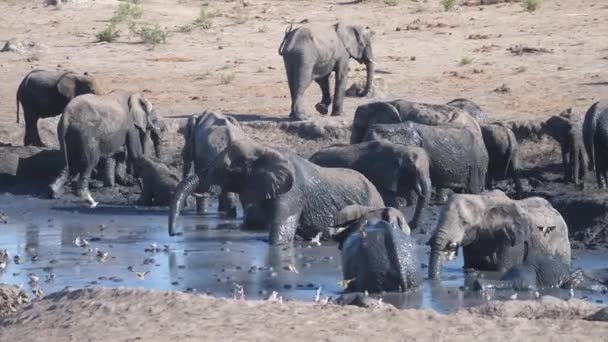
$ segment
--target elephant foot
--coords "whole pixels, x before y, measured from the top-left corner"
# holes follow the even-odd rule
[[[53,199],[57,199],[61,197],[62,196],[64,191],[63,190],[62,188],[57,188],[54,186],[50,186],[49,189],[49,197]]]
[[[236,218],[237,216],[237,209],[235,206],[224,211],[224,216],[228,218]]]
[[[343,114],[342,111],[332,111],[331,116],[341,116]]]
[[[99,202],[95,201],[89,192],[83,198],[83,199],[88,207],[90,208],[94,208],[98,206]]]
[[[289,118],[293,121],[304,121],[308,119],[307,115],[305,113],[301,112],[292,112],[289,116]]]
[[[321,114],[324,115],[328,114],[329,110],[327,105],[323,103],[318,103],[315,105],[315,109]]]

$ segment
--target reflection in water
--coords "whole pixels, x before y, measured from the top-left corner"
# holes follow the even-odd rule
[[[172,238],[167,235],[166,228],[167,217],[165,211],[106,207],[101,210],[67,210],[37,209],[32,212],[44,212],[38,217],[27,217],[28,224],[13,223],[4,226],[0,235],[0,249],[7,249],[12,256],[20,253],[24,256],[22,264],[10,263],[5,271],[0,273],[0,282],[27,285],[28,273],[35,273],[41,278],[41,289],[47,294],[67,287],[104,286],[124,286],[211,293],[218,296],[232,296],[237,284],[243,287],[247,298],[267,298],[274,290],[285,298],[312,300],[315,296],[317,289],[321,288],[321,296],[337,298],[341,293],[341,265],[339,252],[335,244],[324,241],[322,246],[313,246],[304,242],[291,247],[280,246],[272,247],[267,244],[267,232],[240,231],[241,220],[226,220],[214,213],[197,216],[190,213],[180,218],[184,235]],[[507,299],[514,293],[489,293],[484,296],[477,292],[466,291],[468,276],[474,277],[478,274],[465,275],[461,268],[462,258],[445,264],[442,282],[425,281],[420,289],[404,293],[390,293],[382,295],[383,300],[402,308],[432,308],[441,312],[449,312],[464,306],[477,305],[488,299]],[[588,268],[604,267],[602,254],[579,255],[575,262]],[[22,209],[0,194],[0,202],[11,217],[19,217]],[[607,299],[605,294],[575,292],[575,296],[594,301]],[[78,236],[88,239],[91,246],[84,248],[78,247],[72,242]],[[419,260],[425,264],[428,257],[428,247],[419,248]],[[96,248],[108,253],[108,260],[102,261],[96,257]],[[548,293],[565,297],[571,296],[568,291],[554,290]],[[534,298],[536,293],[519,293],[518,298]],[[150,271],[143,280],[137,278],[135,273]],[[51,272],[55,277],[50,282],[43,282]],[[484,277],[496,277],[495,273],[483,273]],[[31,259],[34,254],[39,256],[35,263]],[[41,207],[42,201],[33,203]]]

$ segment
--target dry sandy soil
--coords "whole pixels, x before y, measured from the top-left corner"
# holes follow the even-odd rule
[[[429,310],[397,310],[385,304],[368,310],[351,306],[343,307],[331,304],[291,302],[252,301],[224,299],[174,292],[151,291],[136,289],[104,289],[100,288],[58,292],[0,322],[0,338],[4,341],[262,341],[506,341],[608,341],[608,322],[590,322],[583,319],[598,311],[599,307],[580,300],[563,301],[552,297],[543,297],[538,301],[490,302],[474,309],[462,310],[450,315],[442,315]]]
[[[209,109],[231,113],[246,124],[246,131],[262,142],[291,146],[302,154],[345,138],[343,131],[332,132],[329,139],[307,139],[266,124],[287,116],[290,103],[283,64],[277,50],[288,22],[334,23],[337,19],[367,26],[375,32],[374,48],[380,71],[377,75],[378,96],[398,96],[417,101],[442,103],[456,97],[468,97],[482,106],[494,120],[543,119],[572,105],[581,115],[593,102],[606,95],[608,87],[608,21],[608,3],[602,0],[561,1],[544,0],[536,13],[526,13],[519,2],[486,6],[459,6],[452,12],[444,12],[438,1],[400,1],[397,7],[389,7],[382,1],[257,1],[213,1],[143,0],[144,14],[141,21],[159,24],[171,32],[168,42],[150,49],[124,30],[116,43],[95,43],[95,34],[105,28],[119,2],[108,0],[73,0],[58,10],[43,6],[41,1],[1,0],[0,42],[14,38],[26,45],[20,52],[0,52],[0,143],[21,144],[25,124],[15,124],[15,91],[22,78],[33,68],[86,70],[101,79],[107,89],[121,88],[142,91],[156,106],[160,114],[166,118]],[[285,304],[223,300],[177,293],[100,289],[53,295],[0,324],[0,341],[163,340],[269,340],[289,336],[289,340],[437,340],[544,340],[593,341],[608,340],[608,325],[579,320],[597,309],[579,302],[576,308],[552,309],[551,304],[533,302],[493,304],[447,316],[427,311],[397,311],[389,308],[370,310],[298,303]],[[346,98],[343,118],[322,118],[315,115],[313,105],[321,95],[314,84],[306,94],[307,110],[319,121],[347,129],[356,106],[371,99]],[[177,28],[192,23],[203,4],[214,16],[212,29],[181,33]],[[56,147],[55,118],[41,124],[44,141]],[[515,54],[508,50],[515,46],[546,49],[550,52]],[[352,62],[351,79],[363,78],[364,70]],[[170,121],[170,130],[175,132],[179,123]],[[179,148],[180,141],[173,141],[172,150]],[[496,92],[504,84],[509,91]],[[470,64],[462,65],[462,59],[472,60]],[[554,149],[548,149],[554,158],[558,156]]]

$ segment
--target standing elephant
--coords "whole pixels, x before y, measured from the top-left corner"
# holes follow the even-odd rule
[[[457,98],[446,103],[446,105],[462,109],[468,113],[480,124],[484,124],[488,120],[488,116],[477,104],[470,100],[462,98]]]
[[[398,145],[385,141],[372,141],[353,145],[336,145],[315,153],[309,160],[316,164],[325,167],[339,167],[352,169],[358,171],[370,180],[376,187],[382,196],[386,205],[399,208],[397,197],[408,198],[411,191],[415,191],[418,197],[415,213],[410,224],[415,229],[419,223],[423,208],[428,204],[431,193],[431,183],[428,157],[425,151],[420,147]]]
[[[444,105],[437,105],[411,102],[401,99],[396,100],[373,102],[358,106],[353,121],[351,135],[351,143],[354,144],[362,141],[371,127],[376,124],[394,124],[409,121],[425,125],[461,128],[466,128],[473,132],[481,134],[479,123],[470,114],[463,110],[456,107]]]
[[[234,142],[221,153],[207,171],[188,178],[180,183],[173,201],[169,218],[169,236],[175,235],[175,222],[186,197],[199,187],[203,191],[208,191],[211,185],[219,185],[223,190],[237,193],[245,207],[254,206],[257,217],[263,221],[262,225],[270,230],[270,244],[284,244],[292,242],[296,234],[310,239],[320,232],[327,236],[327,228],[332,222],[335,214],[348,205],[357,204],[375,207],[385,207],[382,198],[372,183],[359,173],[353,170],[334,168],[322,168],[290,152],[280,152],[248,140],[242,139]],[[245,220],[250,213],[247,210]]]
[[[505,271],[514,266],[523,263],[526,255],[526,241],[528,257],[544,256],[551,257],[560,262],[569,266],[571,253],[568,237],[568,228],[562,216],[544,198],[532,197],[522,200],[511,200],[501,191],[495,190],[478,195],[452,195],[441,212],[435,233],[430,241],[431,249],[429,268],[429,279],[439,279],[443,255],[451,260],[461,246],[463,250],[464,268],[473,268],[478,270]]]
[[[430,163],[429,167],[432,185],[439,188],[463,188],[472,193],[480,193],[484,188],[484,183],[488,166],[488,153],[481,138],[481,134],[476,134],[465,128],[454,128],[431,126],[409,122],[399,124],[378,124],[370,127],[364,140],[368,141],[375,140],[386,140],[396,144],[421,147],[426,151]]]
[[[235,141],[243,138],[244,134],[240,125],[237,120],[230,116],[212,112],[206,111],[201,114],[190,117],[185,129],[185,144],[182,153],[184,163],[182,175],[183,179],[186,179],[192,171],[192,167],[194,163],[194,173],[198,174],[212,165],[215,159],[224,149]],[[236,217],[237,209],[236,196],[223,190],[219,198],[218,211],[225,212],[228,217]],[[203,197],[197,197],[197,213],[203,213],[205,206]]]
[[[589,159],[589,167],[595,171],[599,189],[605,189],[608,178],[607,171],[608,173],[608,102],[600,101],[593,104],[589,109],[585,115],[583,126],[583,138],[585,146]]]
[[[304,26],[294,29],[289,28],[279,48],[279,54],[283,57],[292,100],[290,118],[294,120],[303,120],[307,118],[302,106],[303,94],[314,79],[320,87],[322,92],[322,99],[316,106],[317,111],[322,114],[327,114],[332,101],[330,93],[329,75],[335,71],[335,90],[331,115],[341,115],[343,110],[343,103],[346,87],[349,59],[353,58],[358,62],[366,65],[367,71],[367,82],[364,90],[356,94],[362,97],[367,95],[372,87],[374,72],[374,63],[370,34],[360,26],[338,23],[330,26]]]
[[[423,282],[419,263],[417,257],[415,244],[409,236],[410,232],[404,217],[399,211],[393,208],[372,208],[355,205],[351,205],[341,210],[334,221],[334,227],[338,227],[339,231],[331,236],[338,243],[341,251],[343,278],[347,285],[345,291],[363,292],[404,291],[416,288]]]
[[[19,102],[23,108],[24,115],[26,126],[24,141],[24,145],[44,146],[39,135],[37,124],[39,118],[45,118],[60,115],[68,103],[77,96],[85,94],[94,94],[101,95],[101,88],[94,77],[85,73],[81,75],[70,71],[48,71],[47,70],[34,70],[27,74],[20,84],[16,93],[17,107],[17,112],[16,119],[19,124]]]
[[[586,172],[587,162],[586,154],[584,150],[583,133],[582,122],[575,117],[572,112],[572,107],[565,111],[548,119],[542,126],[542,131],[553,138],[560,144],[564,171],[564,182],[571,182],[584,188],[584,180]]]
[[[503,179],[507,176],[512,176],[515,185],[516,195],[520,198],[523,194],[523,188],[519,177],[521,172],[520,167],[520,162],[518,150],[518,143],[514,134],[510,128],[502,124],[489,124],[485,125],[481,125],[483,139],[489,156],[489,161],[488,172],[486,178],[486,189],[492,189],[493,185],[493,181]]]
[[[92,170],[98,163],[101,157],[112,161],[115,154],[121,152],[126,144],[128,160],[133,163],[145,153],[145,143],[148,137],[152,138],[157,155],[160,153],[160,128],[156,114],[151,103],[140,94],[117,90],[102,96],[90,94],[80,96],[71,101],[66,108],[58,125],[58,134],[60,145],[65,161],[65,166],[60,175],[51,186],[51,195],[55,198],[60,196],[66,182],[76,174],[80,174],[77,189],[78,194],[90,207],[94,207],[98,204],[91,195],[88,186]]]

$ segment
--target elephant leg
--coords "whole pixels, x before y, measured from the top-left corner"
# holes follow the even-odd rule
[[[76,172],[72,171],[68,167],[64,167],[60,173],[60,174],[56,179],[50,186],[50,197],[55,199],[61,197],[64,191],[64,187],[67,182],[71,180],[75,175],[76,177]]]
[[[33,146],[46,147],[41,140],[38,129],[37,124],[39,119],[37,113],[34,112],[28,109],[24,109],[25,124],[26,126],[24,141],[24,146]]]
[[[104,186],[112,188],[115,186],[116,165],[116,161],[113,156],[109,158],[106,158],[105,163]]]
[[[332,109],[332,116],[338,116],[342,114],[343,108],[343,102],[345,94],[347,78],[347,65],[341,65],[335,73],[335,84],[334,101]]]
[[[595,167],[596,171],[596,176],[599,190],[600,189],[605,189],[606,187],[605,163],[603,156],[600,155],[596,153],[596,163]]]
[[[320,102],[316,104],[315,108],[319,113],[324,115],[328,114],[329,108],[332,101],[329,88],[329,74],[321,79],[316,80],[320,87],[322,94],[322,98]]]
[[[292,103],[290,118],[294,120],[305,120],[306,116],[305,111],[302,110],[303,95],[312,81],[312,65],[308,68],[302,59],[297,61],[297,63],[286,63],[287,71]]]
[[[570,182],[571,178],[571,169],[569,159],[569,153],[566,148],[562,145],[562,163],[564,171],[564,183],[566,183]]]
[[[224,212],[225,216],[231,218],[236,218],[237,214],[237,208],[236,203],[237,199],[235,194],[223,191],[219,196],[218,211]]]
[[[142,184],[142,192],[138,200],[137,199],[137,204],[143,206],[149,206],[153,205],[153,194],[150,190],[150,187],[145,185],[146,184]]]
[[[99,162],[100,158],[97,147],[94,142],[94,141],[90,140],[85,142],[82,150],[83,152],[82,167],[77,185],[78,196],[87,203],[90,208],[95,208],[98,204],[93,198],[89,189],[89,185],[91,174],[93,170]]]
[[[198,197],[195,198],[196,206],[196,212],[199,216],[205,213],[208,206],[209,200],[209,195],[207,194],[202,194],[202,196]]]
[[[243,206],[244,210],[244,219],[243,228],[247,230],[263,230],[267,227],[265,227],[263,214],[261,208],[253,205],[246,206],[248,207]]]
[[[517,198],[523,198],[523,188],[519,174],[519,172],[515,170],[512,170],[511,172],[513,180],[515,185],[515,189]]]

